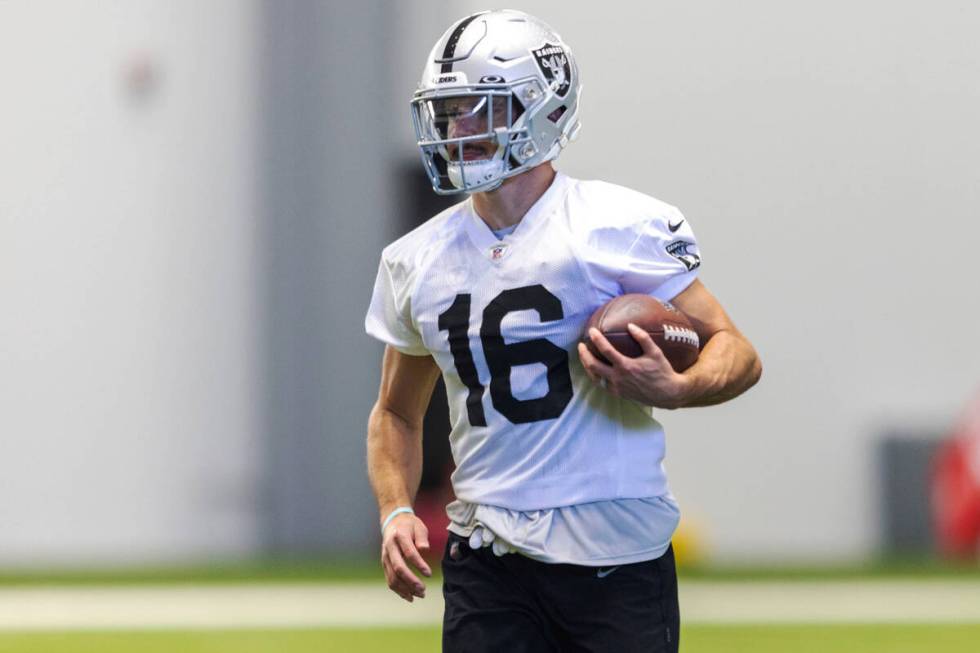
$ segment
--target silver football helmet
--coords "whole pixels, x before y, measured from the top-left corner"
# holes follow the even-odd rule
[[[487,191],[498,187],[504,180],[554,158],[579,133],[578,100],[581,89],[579,71],[571,52],[560,36],[541,20],[513,9],[476,13],[457,22],[438,40],[428,58],[419,85],[411,104],[414,124],[423,162],[435,191],[440,194]]]

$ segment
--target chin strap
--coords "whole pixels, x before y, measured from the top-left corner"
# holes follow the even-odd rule
[[[473,190],[497,179],[495,187],[499,186],[505,167],[503,158],[497,159],[490,159],[459,162],[455,161],[448,163],[447,171],[450,182],[457,188],[464,191]]]
[[[508,150],[507,143],[504,137],[498,135],[496,139],[497,147],[492,158],[469,161],[448,160],[447,171],[450,182],[458,189],[471,192],[492,190],[500,186],[507,171],[506,161]]]

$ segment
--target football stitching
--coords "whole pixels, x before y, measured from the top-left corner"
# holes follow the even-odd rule
[[[696,332],[690,329],[683,327],[664,323],[663,327],[665,340],[675,342],[682,342],[693,346],[699,349],[699,338]]]

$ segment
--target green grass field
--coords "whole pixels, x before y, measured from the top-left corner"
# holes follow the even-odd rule
[[[170,653],[174,651],[185,653],[329,653],[337,652],[377,653],[419,653],[439,651],[439,631],[435,628],[412,629],[346,629],[167,632],[115,632],[19,634],[0,634],[0,653]],[[941,651],[945,653],[976,653],[980,639],[980,625],[943,626],[939,625],[727,626],[684,626],[681,640],[683,653],[824,653],[831,651],[842,653],[920,653],[924,651]]]

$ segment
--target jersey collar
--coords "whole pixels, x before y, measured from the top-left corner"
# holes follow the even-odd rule
[[[479,216],[474,209],[472,197],[468,198],[465,206],[466,216],[464,222],[466,231],[472,243],[488,257],[495,261],[501,258],[501,247],[508,249],[519,242],[523,235],[531,231],[534,224],[547,219],[561,203],[569,187],[569,178],[561,172],[556,172],[556,176],[550,186],[527,211],[515,230],[499,241],[490,228]]]

